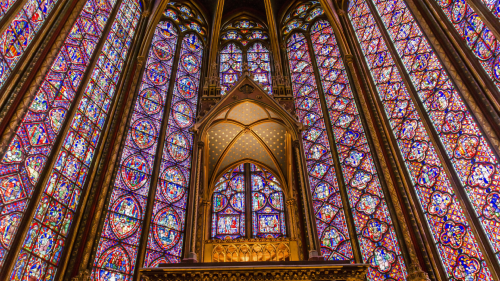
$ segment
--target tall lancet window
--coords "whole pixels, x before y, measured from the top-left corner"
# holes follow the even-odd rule
[[[456,188],[463,188],[476,211],[476,216],[488,238],[494,251],[498,256],[500,239],[498,232],[500,224],[497,219],[499,183],[495,180],[498,176],[498,161],[446,71],[427,40],[404,1],[395,0],[390,6],[386,2],[358,0],[350,3],[348,14],[375,84],[407,168],[445,270],[450,278],[462,279],[492,280],[491,274],[457,197],[429,135],[422,122],[422,118],[416,110],[417,106],[422,108],[445,150],[444,157],[448,157],[460,181]],[[410,96],[412,89],[407,89],[396,66],[397,62],[401,63],[409,76],[415,90],[415,104]],[[395,44],[396,54],[391,54],[386,44]],[[385,42],[381,32],[387,32],[392,42]],[[376,17],[384,24],[378,27]]]
[[[212,198],[212,228],[211,235],[212,239],[222,239],[220,240],[243,238],[250,236],[254,238],[276,238],[286,236],[284,201],[284,196],[281,185],[275,176],[266,169],[254,164],[248,163],[239,165],[230,169],[219,178],[215,185]],[[251,214],[246,212],[251,209]],[[251,229],[245,228],[250,225]]]
[[[89,170],[93,162],[95,152],[100,146],[100,136],[107,122],[110,109],[116,98],[114,94],[136,29],[142,8],[138,0],[123,0],[119,5],[114,1],[100,1],[98,6],[94,0],[88,0],[78,16],[26,113],[0,164],[0,184],[2,191],[0,202],[2,235],[0,261],[4,263],[14,237],[23,233],[19,228],[19,224],[29,206],[37,208],[32,222],[28,226],[26,237],[19,237],[19,241],[24,241],[15,261],[14,269],[11,273],[11,280],[24,280],[32,277],[37,279],[52,280],[56,273],[74,219],[80,204],[80,200],[87,192],[85,186]],[[94,69],[88,69],[100,40],[104,40],[103,48],[98,55]],[[58,159],[45,175],[40,174],[49,159]],[[30,202],[35,189],[42,189],[42,195],[39,202]],[[48,2],[37,2],[38,8],[28,10],[34,12],[48,8]],[[80,100],[75,114],[69,118],[68,111],[74,104],[76,100]],[[81,85],[83,77],[88,72],[91,77],[87,85]],[[53,150],[53,146],[60,139],[63,145],[59,151]],[[110,14],[118,8],[116,19],[109,20]],[[110,32],[104,37],[104,29],[111,24]],[[60,133],[69,126],[64,136]],[[42,185],[45,179],[47,183]],[[82,90],[76,91],[83,86]]]
[[[248,64],[248,68],[256,82],[260,83],[265,92],[272,94],[271,70],[269,44],[267,30],[262,24],[251,20],[238,18],[232,20],[225,25],[221,34],[221,49],[219,58],[220,62],[220,72],[221,94],[224,95],[237,82],[241,75],[243,68],[243,63]]]
[[[328,21],[323,17],[324,12],[317,2],[312,1],[304,4],[299,4],[287,14],[283,30],[287,37],[287,47],[297,114],[303,123],[310,127],[303,134],[304,150],[306,154],[310,185],[315,207],[317,228],[323,255],[326,259],[352,261],[353,257],[350,239],[356,239],[361,250],[363,261],[371,265],[368,274],[369,280],[405,279],[407,274],[406,268],[384,193],[353,94],[333,30]],[[347,204],[351,210],[356,233],[349,234],[342,204]],[[345,188],[349,202],[342,202],[339,188]],[[341,171],[335,171],[333,160],[340,163]]]
[[[155,267],[162,263],[175,263],[180,262],[184,236],[186,207],[189,191],[193,134],[190,130],[194,123],[197,109],[200,72],[205,40],[206,27],[198,12],[187,3],[169,3],[163,17],[156,27],[141,83],[130,119],[118,170],[115,177],[108,209],[103,217],[104,225],[100,235],[92,271],[92,280],[129,280],[137,267]],[[148,209],[152,215],[147,218]],[[146,221],[150,228],[145,228]]]
[[[493,33],[483,21],[481,18],[465,0],[450,0],[448,1],[436,1],[443,11],[446,16],[455,28],[459,35],[477,58],[479,62],[487,74],[500,91],[500,43]]]
[[[18,12],[14,18],[0,36],[0,89],[12,73],[15,67],[30,44],[35,38],[38,32],[44,24],[54,7],[58,4],[59,0],[39,1],[41,0],[28,0]],[[20,0],[5,0],[0,2],[0,21],[4,16],[16,2],[24,2]]]

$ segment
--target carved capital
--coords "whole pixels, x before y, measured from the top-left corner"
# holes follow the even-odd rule
[[[345,15],[345,14],[344,10],[339,9],[338,11],[337,9],[337,13],[340,17],[344,17]]]
[[[206,144],[202,141],[198,141],[197,144],[199,149],[203,149],[205,145]]]
[[[147,10],[142,13],[142,17],[147,18],[145,17],[149,17],[151,13],[149,12],[151,11]]]
[[[293,147],[296,148],[300,148],[300,141],[298,140],[294,140],[293,143]]]
[[[144,66],[145,58],[144,56],[138,56],[137,59],[137,63],[138,67],[142,67],[143,64]]]
[[[353,55],[349,54],[345,55],[344,59],[347,64],[352,62],[353,60]]]

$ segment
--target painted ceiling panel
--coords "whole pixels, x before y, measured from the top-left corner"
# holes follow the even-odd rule
[[[211,128],[208,134],[209,146],[209,174],[211,174],[218,160],[223,152],[229,144],[236,136],[242,129],[242,128],[236,125],[229,123],[220,123]]]
[[[232,109],[228,116],[228,119],[232,119],[242,123],[248,125],[256,121],[269,118],[265,110],[255,104],[249,102],[245,102],[238,105]]]
[[[286,133],[286,129],[281,125],[277,123],[264,123],[256,126],[252,128],[255,133],[261,138],[272,151],[279,163],[283,172],[286,173],[286,145],[285,141]]]
[[[216,174],[218,174],[229,165],[242,159],[247,158],[257,160],[271,168],[275,171],[279,171],[266,150],[256,138],[249,132],[242,135],[235,143],[230,149],[223,161]]]

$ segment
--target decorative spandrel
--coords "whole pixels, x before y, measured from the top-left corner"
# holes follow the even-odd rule
[[[401,75],[376,23],[374,16],[365,0],[358,0],[350,2],[348,14],[375,84],[387,118],[412,181],[422,209],[442,262],[449,278],[455,278],[461,280],[469,276],[478,280],[492,280],[491,275],[459,202],[447,176],[441,162],[411,98],[408,90],[402,80]],[[451,81],[434,81],[446,73],[438,68],[430,73],[438,76],[421,75],[422,90],[429,86],[433,87],[437,85],[451,87]],[[422,47],[429,46],[414,23],[410,21],[405,25],[408,29],[401,29],[401,38],[410,33],[418,36],[412,39]],[[450,101],[447,93],[453,88],[449,88],[445,91],[437,91],[436,94],[443,93],[443,100],[437,94],[436,99],[426,99],[430,104],[434,104],[437,110],[441,104],[448,106],[448,102],[456,101],[457,94]],[[406,19],[411,16],[403,3],[398,3],[399,8],[403,7],[401,20]],[[408,54],[419,55],[422,59],[431,57],[429,52],[417,52],[418,48]],[[398,48],[411,47],[415,45],[398,42]],[[433,60],[431,66],[436,64],[438,60]],[[391,11],[390,5],[387,11]],[[446,115],[434,115],[443,117]]]

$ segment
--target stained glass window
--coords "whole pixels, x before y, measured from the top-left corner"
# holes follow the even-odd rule
[[[301,33],[293,33],[287,41],[287,48],[296,112],[300,122],[308,127],[302,134],[303,147],[306,154],[308,176],[312,194],[316,220],[322,255],[331,260],[338,260],[353,261],[353,254],[348,230],[335,170],[323,115],[319,98],[318,89],[316,82],[306,37]]]
[[[493,14],[494,15],[499,19],[500,19],[500,2],[496,0],[481,0],[486,6]]]
[[[332,28],[326,20],[318,20],[311,29],[311,38],[320,76],[321,82],[327,103],[329,116],[333,127],[332,129],[347,190],[349,205],[352,211],[358,239],[364,262],[372,264],[368,274],[368,280],[386,280],[392,278],[396,280],[404,280],[407,274],[405,265],[385,198],[377,173],[374,162],[360,118],[346,72]]]
[[[183,4],[169,3],[165,19],[159,23],[155,30],[138,95],[129,123],[127,135],[122,153],[102,231],[100,236],[91,276],[96,280],[106,280],[114,278],[118,280],[127,280],[131,278],[139,260],[144,258],[144,266],[155,267],[162,263],[180,263],[184,236],[186,205],[188,201],[193,134],[190,130],[195,120],[204,40],[191,30],[185,33],[181,27],[195,19],[199,21],[195,10]],[[185,16],[178,18],[178,25],[170,21],[174,12]],[[141,245],[140,238],[146,230],[148,237],[147,242]],[[138,257],[139,247],[145,247],[145,256]],[[144,229],[144,220],[151,220],[150,229]],[[148,207],[148,199],[149,194],[154,194],[154,201]],[[152,209],[152,217],[145,217],[147,207]],[[166,130],[165,139],[159,139],[162,128]],[[174,58],[178,55],[178,65],[174,67]],[[201,24],[198,33],[206,29]],[[152,173],[156,169],[160,170],[156,176]],[[159,163],[159,167],[155,168],[155,163]]]
[[[125,279],[134,272],[137,255],[137,247],[141,235],[147,199],[150,187],[152,170],[158,144],[158,140],[167,99],[168,88],[178,37],[178,32],[172,23],[164,20],[157,25],[150,49],[138,97],[135,104],[120,162],[119,170],[114,183],[111,199],[100,239],[92,273],[93,279],[100,280],[109,279],[113,276],[120,279]]]
[[[270,94],[272,94],[271,83],[270,58],[270,54],[267,48],[261,43],[257,42],[250,47],[247,51],[247,59],[249,66],[250,70],[254,77],[254,80],[258,82],[262,85],[264,90]]]
[[[29,230],[13,274],[12,279],[21,278],[22,274],[41,277],[47,272],[47,279],[54,274],[72,222],[79,204],[79,200],[84,192],[82,188],[85,182],[106,119],[109,112],[121,71],[140,16],[140,9],[138,1],[132,0],[124,0],[121,5],[118,14],[109,34],[88,85],[80,102],[69,131],[64,138],[63,147],[56,157],[57,161],[49,176],[49,181],[46,187]],[[37,270],[27,265],[39,262]]]
[[[286,230],[284,206],[284,195],[280,183],[274,175],[262,167],[252,164],[242,164],[230,169],[222,175],[216,183],[212,198],[212,226],[211,237],[214,239],[235,239],[245,237],[246,233],[246,220],[252,220],[252,237],[257,238],[276,238],[286,236]],[[246,213],[248,203],[252,211],[251,215]],[[251,195],[251,200],[246,197]],[[250,183],[247,187],[246,183]]]
[[[477,278],[479,280],[492,280],[491,275],[457,198],[413,102],[377,25],[368,5],[365,0],[350,1],[348,14],[370,70],[388,119],[410,175],[420,203],[445,269],[451,279]],[[463,137],[468,138],[478,136],[469,134],[474,124],[471,118],[465,118],[465,108],[448,77],[438,61],[404,3],[397,1],[397,6],[386,6],[388,14],[384,19],[391,20],[390,13],[395,12],[393,8],[398,7],[399,20],[394,21],[394,28],[388,32],[399,37],[397,48],[409,55],[402,60],[409,63],[407,69],[415,71],[413,80],[418,77],[417,91],[426,95],[424,106],[434,112],[430,117],[438,117],[443,123],[438,130],[445,129],[451,138],[447,139],[457,147],[457,153],[466,168],[469,157],[465,157],[472,150],[475,154],[477,146],[471,146],[465,141],[457,143],[458,131],[464,132]],[[483,154],[487,145],[482,145],[479,154]],[[445,118],[450,114],[459,118]],[[457,120],[464,121],[469,124],[456,123]],[[468,178],[473,179],[481,173]],[[405,23],[405,29],[399,24]],[[465,145],[468,149],[461,149]],[[486,159],[492,156],[491,152]]]
[[[477,13],[469,6],[465,0],[454,0],[442,1],[436,0],[461,37],[479,60],[478,61],[495,84],[500,90],[500,43],[489,28],[484,23]]]
[[[490,147],[472,116],[443,66],[437,57],[405,3],[401,0],[394,1],[398,4],[390,8],[383,2],[379,0],[373,2],[381,15],[382,21],[387,28],[390,36],[395,43],[397,52],[408,72],[412,82],[435,130],[436,130],[449,158],[461,181],[485,231],[496,255],[500,260],[500,221],[492,210],[498,207],[497,197],[500,191],[500,184],[497,179],[500,175],[500,170],[496,168],[500,163]],[[408,34],[398,31],[402,28],[412,26]],[[420,41],[420,44],[413,46],[412,42]],[[402,45],[408,45],[407,49]]]
[[[258,166],[251,164],[250,176],[252,196],[252,219],[253,237],[264,238],[276,238],[284,236],[286,233],[284,206],[284,195],[279,181],[268,171]]]
[[[212,202],[212,238],[217,239],[238,238],[245,237],[246,230],[245,227],[245,206],[246,202],[245,193],[245,185],[244,164],[231,169],[219,179],[215,186]]]
[[[243,60],[242,50],[234,43],[229,43],[220,53],[220,59],[221,91],[221,95],[225,95],[232,86],[239,78],[241,74],[242,68],[242,58]]]
[[[37,0],[28,0],[20,10],[8,27],[0,36],[0,88],[10,75],[25,51],[33,40],[54,7],[58,2],[58,0],[41,1]],[[0,20],[3,16],[16,1],[14,0],[5,0],[0,2]]]
[[[10,9],[18,0],[2,0],[4,1],[0,2],[0,21],[3,17]]]
[[[188,186],[190,175],[193,134],[190,130],[195,122],[198,98],[198,90],[203,49],[202,41],[194,34],[187,34],[183,39],[180,52],[180,58],[176,76],[176,82],[174,86],[167,128],[167,135],[163,151],[159,178],[157,186],[151,225],[147,247],[144,267],[155,267],[162,263],[175,263],[180,262],[183,243],[184,224],[188,194]]]
[[[240,77],[243,63],[248,63],[250,70],[254,76],[254,80],[261,84],[265,92],[272,94],[270,55],[268,44],[269,35],[263,25],[253,21],[236,19],[233,22],[226,24],[221,35],[221,39],[229,43],[220,51],[220,58],[221,94],[224,95]]]
[[[5,257],[32,195],[34,189],[40,178],[40,174],[46,163],[65,120],[67,111],[74,101],[83,75],[90,63],[90,59],[103,33],[104,28],[116,1],[101,1],[98,6],[94,0],[88,0],[77,19],[34,98],[6,152],[2,159],[0,166],[0,186],[2,190],[2,195],[0,201],[0,228],[4,228],[6,235],[1,236],[1,264]],[[16,278],[25,274],[37,276],[46,273],[48,277],[55,272],[54,266],[48,267],[47,260],[53,265],[57,263],[63,244],[64,238],[54,238],[55,233],[50,237],[40,237],[36,240],[29,236],[26,237],[26,244],[38,257],[24,252],[18,258],[18,266],[12,274]],[[73,182],[81,184],[85,178],[80,175],[85,174],[85,167],[80,167],[80,162],[74,166],[66,166],[63,172]],[[59,207],[62,211],[63,206],[54,202],[51,208],[55,208],[53,217],[47,218],[55,221],[46,222],[62,225],[62,213],[70,219],[70,214],[55,212]],[[67,183],[75,200],[79,195],[79,189]],[[70,198],[61,198],[66,206],[70,203]],[[80,154],[79,147],[73,147],[73,153]],[[26,268],[30,268],[30,273],[26,273]],[[49,233],[50,229],[42,228]],[[99,111],[99,107],[95,107],[95,111]]]

